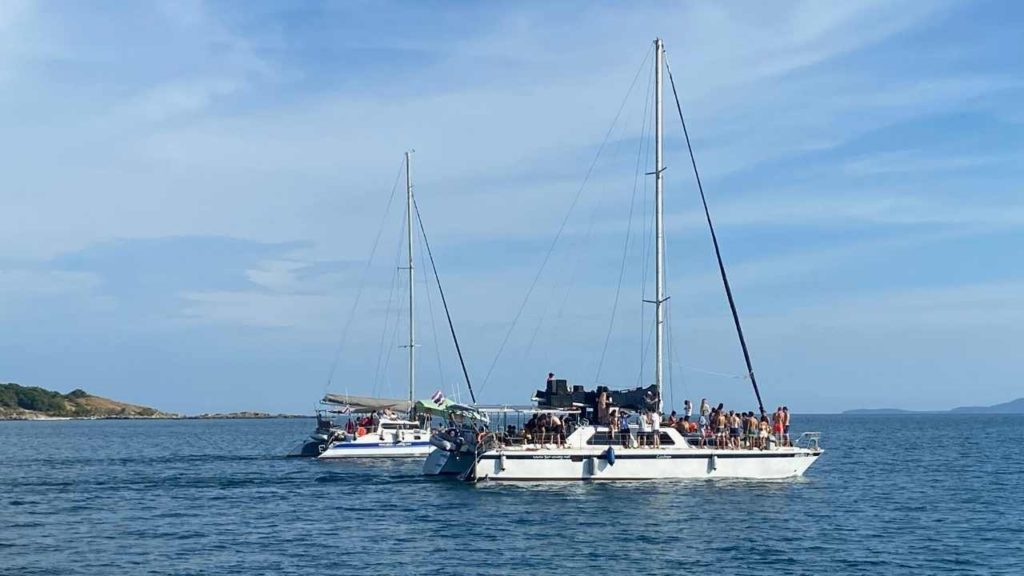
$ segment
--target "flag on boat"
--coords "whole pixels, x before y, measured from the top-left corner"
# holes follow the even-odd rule
[[[430,399],[438,406],[442,406],[445,402],[445,398],[441,389],[437,389],[433,394]]]

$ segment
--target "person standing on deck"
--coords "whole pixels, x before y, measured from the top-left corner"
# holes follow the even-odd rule
[[[650,430],[649,421],[649,414],[647,410],[643,410],[637,415],[638,431],[638,445],[642,447],[646,446]]]
[[[660,437],[661,415],[658,411],[653,411],[649,413],[650,421],[651,434],[653,447],[658,448],[660,447]]]
[[[629,447],[630,440],[631,434],[630,436],[629,418],[625,411],[619,411],[619,429],[621,442],[623,447]]]
[[[684,421],[689,422],[691,418],[692,414],[693,408],[692,402],[688,399],[684,401]]]
[[[783,441],[785,446],[791,446],[792,444],[790,434],[790,413],[787,406],[783,406],[782,418],[783,430]]]
[[[701,400],[700,411],[700,415],[704,417],[710,418],[711,409],[708,403],[706,398]]]

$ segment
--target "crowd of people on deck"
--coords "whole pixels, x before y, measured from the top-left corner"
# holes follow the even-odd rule
[[[746,412],[726,411],[722,403],[712,408],[706,399],[702,399],[697,422],[693,422],[692,403],[687,399],[684,404],[684,417],[678,418],[674,410],[668,418],[668,425],[673,426],[682,433],[700,434],[700,447],[712,447],[736,449],[767,449],[772,441],[783,446],[791,446],[790,427],[790,413],[787,406],[779,406],[772,414],[762,413],[759,418],[753,411]]]

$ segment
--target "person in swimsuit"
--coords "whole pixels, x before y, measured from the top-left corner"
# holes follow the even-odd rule
[[[729,421],[730,427],[730,446],[734,449],[740,449],[740,419],[737,413],[730,411]]]
[[[783,426],[783,411],[781,406],[779,406],[772,420],[772,430],[778,444],[782,445],[784,427]]]
[[[759,425],[759,438],[760,448],[763,450],[769,447],[768,439],[770,434],[770,424],[767,416],[762,416]]]
[[[752,449],[761,447],[761,443],[758,440],[758,417],[754,415],[753,411],[746,418],[746,426],[748,429],[746,432],[750,438],[748,442],[750,443]]]
[[[716,443],[719,448],[723,448],[727,446],[728,441],[727,418],[722,406],[721,403],[717,413],[717,421],[716,434],[717,438]]]

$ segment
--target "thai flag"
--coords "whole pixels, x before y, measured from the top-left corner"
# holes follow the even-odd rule
[[[442,406],[445,402],[445,398],[440,388],[434,392],[434,393],[431,397],[432,401],[438,406]]]

